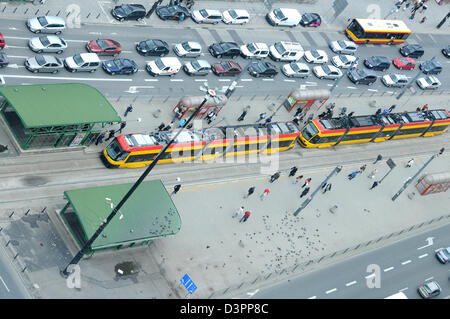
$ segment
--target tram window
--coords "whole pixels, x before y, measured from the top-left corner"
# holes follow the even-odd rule
[[[211,153],[210,154],[214,155],[216,151],[216,148],[215,147],[211,149]]]
[[[396,135],[402,135],[417,134],[422,133],[427,129],[425,128],[418,128],[414,129],[401,129],[398,133],[397,131]]]
[[[180,150],[179,152],[179,156],[183,156],[184,150]]]
[[[279,146],[280,148],[284,147],[288,147],[292,142],[292,140],[287,140],[283,141],[279,141],[278,144],[279,142]]]
[[[133,162],[141,162],[150,161],[154,159],[156,155],[157,154],[139,154],[137,155],[130,155],[127,160],[126,162],[128,163]]]
[[[328,137],[321,137],[320,142],[321,143],[328,143],[337,142],[340,136],[330,136]]]
[[[446,130],[445,129],[448,127],[444,125],[439,125],[441,126],[434,126],[429,129],[428,132],[433,132]]]
[[[313,137],[310,141],[310,143],[315,144],[319,143],[320,137],[321,136],[317,135]]]

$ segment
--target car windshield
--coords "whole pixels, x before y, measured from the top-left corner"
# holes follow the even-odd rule
[[[404,49],[405,52],[408,53],[408,54],[413,52],[414,50],[415,49],[411,46],[405,46]]]
[[[440,252],[448,259],[450,259],[450,246],[449,248],[444,249]]]
[[[201,68],[200,63],[199,65],[198,61],[194,60],[196,61],[192,61],[191,64],[194,69],[197,70]]]
[[[357,72],[356,73],[361,77],[365,77],[366,76],[366,72],[365,74],[364,70],[360,69],[355,71]]]
[[[323,72],[327,74],[331,73],[331,72],[330,68],[326,65],[324,66],[322,66],[322,68]]]
[[[372,62],[376,65],[380,64],[381,62],[380,58],[378,57],[372,57]]]
[[[346,57],[348,56],[343,55],[339,57],[341,58],[340,59],[343,64],[346,64],[350,62],[350,60]]]
[[[128,5],[123,5],[122,8],[125,14],[128,15],[132,12],[132,8]]]
[[[148,50],[153,50],[156,46],[152,40],[147,40],[149,41],[145,41],[144,43],[147,47]]]
[[[308,13],[307,13],[303,15],[303,20],[306,22],[311,22],[313,19],[314,18],[313,15],[312,15]]]
[[[299,72],[300,70],[300,69],[297,63],[291,63],[290,65],[291,69],[295,72]]]
[[[429,85],[431,85],[429,86],[433,85],[433,83],[430,78],[426,77],[428,78],[425,78],[425,82]]]
[[[42,26],[46,26],[48,23],[46,19],[47,18],[40,16],[42,17],[38,17],[37,19],[38,21],[41,25]]]
[[[409,63],[407,59],[405,58],[401,58],[400,61],[402,64],[407,65]]]
[[[274,46],[276,50],[277,50],[280,55],[283,55],[286,51],[286,50],[282,44],[278,42],[278,44],[277,42]]]
[[[254,43],[249,43],[251,44],[247,44],[247,49],[252,53],[253,53],[258,49],[256,48]]]
[[[162,61],[161,59],[157,59],[155,62],[155,63],[158,68],[158,69],[162,70],[166,67]]]
[[[428,294],[431,294],[432,292],[432,288],[431,290],[428,284],[426,284],[425,283],[424,288]]]
[[[177,10],[173,7],[167,7],[167,9],[170,15],[175,15],[177,12]]]
[[[312,137],[318,133],[318,130],[313,123],[309,123],[302,131],[302,135],[306,140],[310,140]]]
[[[229,66],[228,62],[222,62],[220,63],[222,67],[225,71],[226,71],[230,69],[230,64]]]
[[[103,50],[107,48],[108,46],[108,44],[103,40],[98,40],[97,43],[98,46]]]
[[[38,55],[34,57],[36,58],[35,59],[37,63],[41,66],[45,64],[46,62],[46,61],[43,56],[39,55]]]
[[[77,54],[73,56],[73,61],[74,61],[76,65],[81,66],[83,63],[84,65],[84,60],[82,58],[80,54]]]
[[[181,46],[182,46],[183,49],[187,51],[191,51],[192,49],[189,44],[188,42],[183,42]]]
[[[230,9],[229,14],[233,19],[236,19],[238,17],[237,13],[233,10],[231,10]]]
[[[208,14],[206,10],[204,9],[203,9],[198,12],[205,18],[209,17],[208,16]]]
[[[314,58],[316,58],[320,57],[320,55],[318,51],[317,50],[313,50],[312,49],[311,54]]]
[[[341,48],[345,48],[346,46],[344,41],[342,40],[338,40],[337,43]]]
[[[275,9],[273,12],[276,18],[280,20],[286,19],[285,18],[285,17],[281,10],[279,9]]]
[[[393,74],[389,75],[389,76],[393,82],[398,82],[399,79],[398,78],[395,74]]]
[[[114,140],[106,149],[107,154],[111,157],[111,159],[115,161],[119,161],[123,160],[127,157],[129,153],[124,151],[117,140]]]
[[[122,69],[124,66],[124,65],[120,59],[116,59],[118,60],[113,60],[113,62],[116,66],[118,69]]]
[[[50,43],[47,37],[45,36],[41,37],[39,37],[39,39],[43,46],[46,47],[49,45],[50,45]]]

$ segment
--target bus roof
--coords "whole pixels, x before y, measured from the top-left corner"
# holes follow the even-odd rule
[[[363,29],[367,32],[374,31],[372,32],[383,31],[393,31],[398,32],[411,33],[411,31],[406,24],[406,23],[401,20],[394,20],[372,19],[354,19],[359,23]]]

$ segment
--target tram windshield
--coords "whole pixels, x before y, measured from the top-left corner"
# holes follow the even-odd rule
[[[112,160],[117,161],[121,161],[125,159],[129,154],[129,152],[125,152],[122,148],[117,140],[117,139],[115,140],[107,146],[106,151],[108,155]]]
[[[302,130],[302,136],[307,140],[309,140],[315,135],[319,132],[315,125],[311,122]]]

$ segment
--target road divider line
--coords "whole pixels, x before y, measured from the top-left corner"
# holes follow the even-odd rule
[[[0,275],[0,279],[7,290],[9,293],[10,291],[8,287],[1,276]]]
[[[185,80],[181,79],[170,79],[171,82],[182,82]]]
[[[8,58],[19,58],[26,59],[29,57],[23,56],[16,56],[8,55]]]
[[[219,82],[229,82],[232,80],[228,79],[219,79]]]
[[[428,254],[424,254],[418,257],[420,259],[425,257],[429,255]]]
[[[131,82],[134,80],[130,79],[120,79],[100,78],[85,78],[65,77],[53,77],[39,76],[35,76],[9,75],[3,75],[3,77],[8,78],[19,78],[36,79],[57,80],[65,80],[72,81],[76,80],[81,81],[107,81],[126,82]]]
[[[378,90],[376,89],[366,89],[369,91],[378,92]]]
[[[387,272],[394,269],[394,267],[391,267],[384,269],[384,272]]]
[[[337,288],[334,288],[325,292],[327,294],[333,293],[333,292],[337,291]]]
[[[27,49],[27,47],[21,46],[7,45],[6,46],[7,50],[9,48],[16,48],[23,49]]]
[[[285,82],[297,82],[295,80],[289,79],[284,79]]]
[[[311,296],[313,297],[306,298],[309,299],[316,299],[316,296]]]
[[[434,279],[434,277],[431,277],[426,279],[425,278],[425,282],[430,281]]]
[[[408,260],[403,262],[400,264],[405,265],[411,263],[411,260]]]
[[[241,81],[253,81],[253,79],[241,79]]]
[[[355,87],[349,86],[346,88],[353,89],[358,89]]]
[[[353,281],[346,284],[347,288],[348,287],[353,285],[357,283],[357,281]]]
[[[408,287],[402,289],[400,289],[399,292],[402,292],[408,289]]]
[[[264,81],[274,81],[274,79],[261,79]]]
[[[195,79],[196,82],[205,82],[208,80],[204,79]]]
[[[156,79],[145,79],[146,82],[157,82],[160,80]]]

